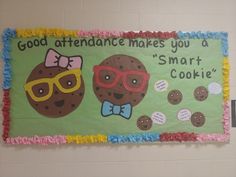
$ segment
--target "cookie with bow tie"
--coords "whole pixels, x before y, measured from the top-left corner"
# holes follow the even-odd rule
[[[34,68],[28,77],[24,86],[27,98],[31,106],[39,113],[47,117],[53,118],[62,117],[72,112],[79,106],[83,99],[85,91],[84,81],[81,73],[82,65],[83,61],[81,56],[66,56],[62,55],[54,49],[50,49],[46,52],[45,61],[41,63]]]
[[[133,107],[137,105],[142,101],[146,94],[148,88],[149,74],[141,61],[134,57],[126,55],[112,55],[104,60],[98,65],[94,66],[93,71],[94,71],[93,80],[93,89],[95,94],[98,99],[102,104],[101,109],[101,115],[105,117],[109,116],[114,115],[120,116],[126,119],[131,118],[132,112]]]

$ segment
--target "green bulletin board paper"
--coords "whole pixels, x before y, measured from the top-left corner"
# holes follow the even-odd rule
[[[207,39],[208,47],[203,47],[201,39],[189,39],[190,45],[188,48],[178,48],[176,53],[172,53],[171,42],[176,39],[169,39],[164,41],[166,47],[160,48],[152,47],[144,48],[128,46],[128,39],[125,40],[126,45],[122,46],[91,47],[87,46],[81,47],[55,47],[55,42],[59,38],[47,37],[48,46],[28,48],[21,52],[18,47],[19,41],[23,43],[37,38],[16,38],[12,40],[12,58],[11,63],[12,67],[11,112],[11,127],[10,134],[12,137],[17,136],[32,136],[37,135],[41,136],[63,134],[61,135],[74,134],[89,135],[98,133],[107,135],[112,134],[125,134],[144,132],[138,128],[136,124],[138,118],[143,115],[151,117],[154,112],[160,112],[166,115],[166,122],[162,125],[153,123],[150,132],[185,132],[208,133],[222,133],[223,129],[221,121],[223,112],[222,101],[223,95],[222,93],[215,95],[209,93],[208,98],[204,101],[197,101],[194,97],[193,92],[196,87],[203,86],[207,88],[210,83],[215,82],[221,85],[223,84],[222,71],[222,67],[223,57],[221,51],[221,40]],[[81,104],[78,108],[69,114],[60,118],[49,118],[40,114],[34,109],[31,106],[27,100],[26,94],[23,87],[27,78],[35,66],[44,61],[46,53],[49,48],[53,48],[61,54],[68,56],[79,55],[83,57],[83,63],[82,74],[85,84],[85,94]],[[100,112],[101,110],[101,104],[95,95],[93,89],[93,66],[98,65],[105,59],[113,55],[119,54],[128,55],[136,58],[141,61],[150,75],[150,78],[146,95],[138,105],[133,108],[132,117],[128,120],[116,115],[112,115],[108,117],[103,117]],[[194,127],[190,121],[180,121],[177,117],[178,111],[184,108],[189,109],[192,113],[199,111],[204,113],[206,120],[204,126],[198,127]],[[181,71],[186,72],[188,71],[193,72],[194,69],[200,72],[216,70],[209,79],[204,78],[188,79],[170,78],[170,72],[174,68],[177,72]],[[183,95],[183,99],[180,104],[174,105],[170,104],[167,99],[168,92],[174,89],[179,89]],[[154,84],[160,80],[166,80],[168,83],[167,91],[159,92],[154,89]],[[168,57],[186,58],[188,64],[168,64]],[[192,66],[189,58],[196,58],[199,56],[201,59],[199,66],[196,60],[192,61]],[[160,55],[166,55],[165,59],[160,60]],[[159,64],[165,60],[166,64]]]

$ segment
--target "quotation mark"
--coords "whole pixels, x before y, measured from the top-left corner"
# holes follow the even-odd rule
[[[158,55],[157,54],[153,54],[153,58],[156,58]]]
[[[216,69],[214,68],[213,67],[212,72],[216,72]]]

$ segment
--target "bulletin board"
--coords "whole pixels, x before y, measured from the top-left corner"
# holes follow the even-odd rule
[[[47,29],[41,28],[39,29],[6,29],[2,35],[3,44],[2,57],[4,63],[3,74],[3,106],[2,110],[3,116],[3,139],[6,144],[61,144],[110,143],[114,144],[125,143],[190,142],[229,142],[229,70],[227,32],[196,32],[126,31],[105,31],[97,30],[87,31],[81,30]]]

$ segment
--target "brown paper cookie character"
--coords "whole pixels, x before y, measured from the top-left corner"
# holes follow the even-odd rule
[[[194,112],[196,113],[192,114],[191,119],[192,126],[193,125],[196,127],[200,127],[204,125],[205,121],[205,115],[203,113],[199,112]]]
[[[76,109],[80,104],[84,96],[85,89],[84,84],[83,78],[81,74],[82,61],[82,57],[80,56],[67,57],[61,55],[53,49],[49,49],[46,55],[45,62],[38,65],[34,68],[28,77],[26,83],[24,87],[29,102],[34,109],[39,113],[47,117],[55,118],[64,116],[70,113]]]
[[[167,98],[169,103],[174,105],[179,104],[182,100],[183,97],[181,92],[178,90],[171,90],[168,94]]]
[[[194,91],[194,95],[195,99],[199,101],[203,101],[207,99],[208,95],[208,91],[204,86],[201,86],[197,87]]]
[[[141,130],[145,130],[143,131],[149,130],[152,126],[153,121],[152,120],[150,117],[144,115],[144,116],[139,117],[137,120],[137,127]]]
[[[144,65],[137,59],[133,57],[125,55],[114,55],[109,57],[104,60],[98,65],[94,66],[93,87],[94,92],[99,101],[102,103],[101,113],[104,117],[112,115],[119,115],[127,119],[131,118],[132,112],[132,107],[140,103],[146,94],[146,92],[148,87],[149,75]]]

